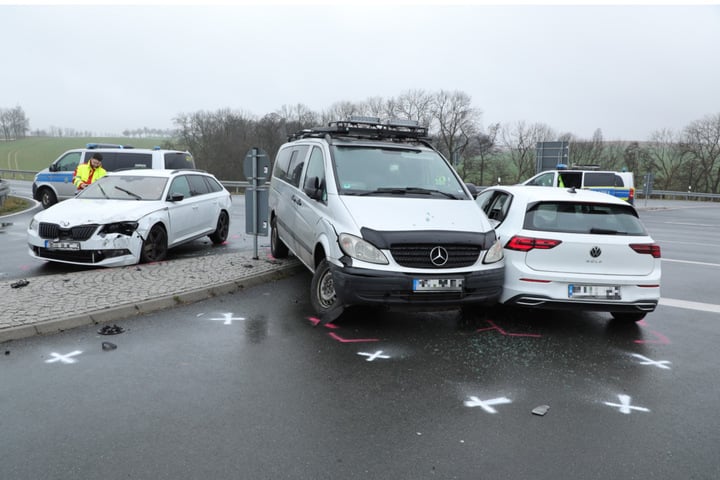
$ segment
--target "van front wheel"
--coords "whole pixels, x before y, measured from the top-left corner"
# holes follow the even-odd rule
[[[331,311],[339,306],[332,275],[330,268],[330,264],[324,259],[316,268],[311,284],[311,300],[312,306],[317,314],[321,318]]]
[[[287,247],[284,243],[279,237],[277,226],[277,217],[273,216],[271,220],[271,231],[270,235],[271,239],[271,253],[273,257],[278,259],[287,257],[289,252]]]

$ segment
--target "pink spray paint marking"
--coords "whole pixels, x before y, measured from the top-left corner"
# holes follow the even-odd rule
[[[657,339],[653,340],[634,340],[634,343],[639,344],[655,344],[668,345],[672,342],[665,336],[657,332],[650,330],[647,332],[651,334]],[[647,328],[647,323],[643,320],[637,322],[637,324]]]
[[[372,342],[376,342],[380,339],[370,339],[366,338],[354,339],[348,339],[341,336],[331,331],[329,334],[333,339],[342,343],[353,343]],[[308,319],[312,324],[316,326],[320,323],[320,319],[313,317],[308,317]],[[338,329],[339,327],[331,323],[328,323],[323,326],[329,329]]]
[[[539,334],[531,334],[513,333],[507,332],[501,328],[496,325],[493,321],[487,320],[491,327],[475,330],[479,333],[491,330],[495,330],[505,336],[518,337],[528,337],[539,338],[543,336]]]

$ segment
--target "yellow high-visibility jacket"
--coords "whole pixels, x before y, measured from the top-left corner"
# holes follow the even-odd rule
[[[81,183],[87,183],[89,184],[94,182],[98,179],[106,175],[106,170],[101,166],[93,170],[89,162],[78,165],[75,171],[73,183],[78,189]]]

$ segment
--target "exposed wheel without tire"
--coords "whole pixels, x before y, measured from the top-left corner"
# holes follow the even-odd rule
[[[216,229],[213,233],[209,235],[210,240],[215,244],[221,244],[226,241],[229,231],[229,216],[227,212],[221,211],[218,219]]]
[[[57,198],[54,192],[48,188],[43,188],[39,194],[39,200],[42,205],[45,209],[57,203]]]
[[[637,322],[645,318],[646,314],[645,312],[611,312],[611,314],[615,320],[628,323]]]
[[[336,311],[340,307],[335,289],[332,273],[330,269],[330,265],[327,260],[323,260],[316,269],[311,282],[311,304],[317,315],[322,318],[332,311]]]
[[[279,234],[277,228],[277,217],[273,217],[271,221],[271,253],[273,257],[278,258],[283,258],[287,257],[289,252],[288,248],[282,241],[279,237]]]
[[[164,260],[166,257],[168,248],[167,245],[167,234],[164,228],[160,225],[154,225],[151,229],[143,243],[142,248],[140,262],[145,263],[155,262]]]

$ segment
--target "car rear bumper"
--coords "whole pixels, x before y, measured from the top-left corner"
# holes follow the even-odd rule
[[[531,308],[536,308],[556,310],[572,310],[579,311],[583,310],[592,311],[617,312],[643,312],[647,313],[652,312],[656,309],[658,303],[658,299],[635,300],[631,302],[612,302],[601,300],[566,300],[558,299],[536,295],[528,295],[522,294],[510,298],[504,301],[503,304]]]
[[[469,304],[479,304],[492,305],[497,303],[501,294],[505,271],[502,267],[480,271],[450,274],[414,274],[372,270],[353,267],[345,267],[331,266],[335,290],[338,297],[344,305],[367,305],[414,306],[432,307],[445,306],[451,307]],[[463,279],[463,291],[451,292],[413,292],[413,283],[414,279]]]

